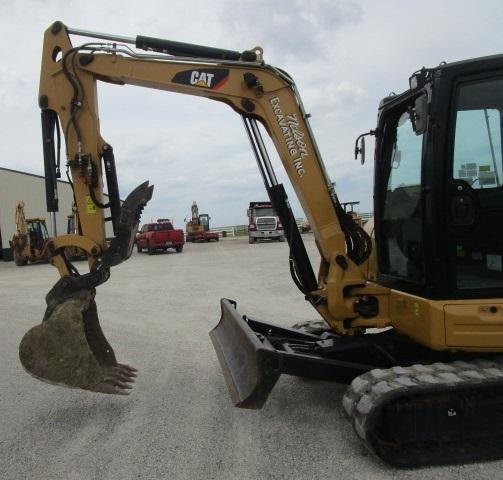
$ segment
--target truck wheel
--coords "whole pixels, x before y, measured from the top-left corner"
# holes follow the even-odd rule
[[[28,261],[26,257],[20,257],[15,254],[14,255],[14,260],[16,265],[19,266],[24,266],[26,265]]]
[[[137,252],[140,253],[142,252],[142,248],[139,244],[138,242],[137,245]]]
[[[285,237],[284,236],[280,236],[278,240],[280,241],[278,242],[284,242],[285,241]]]
[[[181,253],[183,250],[183,246],[178,246],[176,247],[175,248],[175,249],[177,253]]]
[[[249,237],[249,244],[254,244],[255,242],[255,238],[251,237]]]

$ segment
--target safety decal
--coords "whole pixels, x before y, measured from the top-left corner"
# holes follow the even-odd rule
[[[217,90],[223,86],[228,81],[229,75],[229,69],[194,69],[196,70],[191,70],[179,72],[173,77],[172,82],[175,83],[194,86],[213,90]]]
[[[87,196],[85,197],[86,201],[86,211],[88,214],[92,214],[96,213],[96,206],[90,196]]]

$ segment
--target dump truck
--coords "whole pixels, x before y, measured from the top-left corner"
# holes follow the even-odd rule
[[[271,201],[254,201],[249,203],[249,206],[247,211],[248,221],[248,233],[249,243],[252,244],[260,240],[267,240],[265,239],[276,240],[282,242],[285,240],[285,235],[281,221],[274,209]]]

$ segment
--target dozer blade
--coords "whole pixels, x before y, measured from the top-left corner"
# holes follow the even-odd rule
[[[76,292],[68,299],[54,308],[48,308],[49,314],[42,323],[30,329],[22,338],[19,348],[20,361],[27,372],[38,379],[52,384],[111,394],[127,394],[136,375],[134,368],[117,363],[113,350],[106,340],[99,324],[93,290],[82,289]]]
[[[273,348],[260,341],[256,334],[240,316],[235,307],[235,303],[227,299],[221,299],[221,318],[219,324],[209,333],[217,354],[231,398],[235,406],[250,409],[260,409],[265,402],[281,373],[278,368],[278,356]]]
[[[221,318],[219,324],[209,333],[217,354],[232,401],[237,408],[261,409],[281,374],[346,383],[373,368],[369,365],[323,356],[319,351],[325,339],[323,335],[313,334],[240,315],[236,309],[236,304],[233,300],[221,299]]]

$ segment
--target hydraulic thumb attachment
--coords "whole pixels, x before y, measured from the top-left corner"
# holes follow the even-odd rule
[[[120,263],[130,257],[142,210],[152,196],[153,188],[146,181],[130,193],[122,205],[116,234],[109,247],[102,256],[96,259],[89,273],[82,275],[70,275],[62,277],[53,287],[46,297],[47,308],[42,323],[29,330],[22,339],[19,348],[20,361],[27,372],[38,379],[54,384],[98,392],[116,394],[127,394],[136,375],[136,369],[117,362],[115,355],[100,326],[95,299],[95,288],[109,279],[111,267]]]

